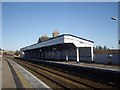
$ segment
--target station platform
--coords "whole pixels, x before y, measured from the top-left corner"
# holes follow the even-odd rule
[[[0,90],[2,89],[2,58],[0,56]]]
[[[90,63],[85,62],[81,62],[77,63],[76,61],[57,61],[45,60],[31,59],[28,60],[41,61],[48,62],[60,64],[67,65],[75,66],[86,67],[95,69],[108,70],[112,71],[116,71],[120,72],[120,66],[118,65],[109,65],[96,63],[92,63],[88,62]]]
[[[120,71],[120,66],[116,65],[108,65],[95,63],[91,63],[81,62],[77,63],[74,61],[70,61],[66,62],[54,62],[57,63],[65,64],[79,66],[83,67],[87,67],[99,69],[102,69],[116,71]]]
[[[29,89],[27,88],[34,89],[44,89],[51,90],[51,88],[45,84],[45,83],[40,80],[35,76],[25,69],[12,60],[8,60],[4,59],[1,61],[0,62],[2,62],[2,68],[0,68],[0,71],[2,71],[2,88],[3,90],[9,88],[13,88],[11,89],[18,88],[22,88]]]

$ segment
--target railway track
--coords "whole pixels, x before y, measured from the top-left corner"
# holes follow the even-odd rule
[[[46,67],[45,67],[35,64],[25,61],[19,60],[15,60],[16,62],[24,67],[35,74],[37,77],[40,75],[54,83],[61,87],[63,89],[77,89],[81,88],[96,89],[110,88],[114,88],[110,85],[107,85],[99,83],[100,82],[95,82],[91,80],[89,80],[79,77],[75,76],[65,73],[59,71]]]
[[[19,64],[25,67],[29,70],[32,70],[33,72],[39,74],[37,75],[42,75],[44,77],[48,79],[54,83],[55,83],[64,89],[69,89],[82,88],[87,88],[87,87],[80,85],[77,84],[79,83],[71,82],[71,81],[59,76],[54,74],[55,73],[51,73],[45,70],[38,68],[34,66],[28,65],[28,63],[25,63],[19,62]]]

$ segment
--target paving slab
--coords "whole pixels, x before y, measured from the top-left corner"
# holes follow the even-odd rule
[[[27,84],[29,82],[31,84],[32,88],[36,88],[37,90],[37,88],[41,89],[45,89],[52,90],[50,87],[40,80],[35,76],[25,69],[18,64],[12,60],[9,60],[11,64],[15,66],[22,74],[26,79],[28,81]],[[22,83],[25,83],[23,81],[25,80],[21,80]]]
[[[16,88],[16,84],[15,83],[14,78],[11,71],[7,61],[4,59],[2,59],[2,88]]]
[[[20,82],[21,86],[17,86],[20,88],[33,88],[29,81],[28,81],[20,71],[18,68],[18,66],[10,60],[7,61],[12,65],[12,66],[15,71],[15,72],[19,79],[19,82],[17,79],[16,83]]]
[[[0,90],[2,89],[2,58],[0,58]]]

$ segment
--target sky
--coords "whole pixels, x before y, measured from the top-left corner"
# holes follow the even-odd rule
[[[0,49],[2,46],[2,4],[0,0]]]
[[[4,2],[118,2],[120,0],[1,0]]]
[[[65,2],[58,3],[52,2],[44,2],[46,3],[40,2],[3,2],[2,5],[2,47],[6,50],[17,50],[23,47],[36,43],[41,35],[46,34],[51,37],[52,37],[52,32],[56,30],[60,32],[61,36],[63,34],[71,34],[80,37],[90,40],[94,41],[94,46],[99,45],[103,46],[107,46],[109,48],[118,48],[118,20],[115,21],[111,20],[111,17],[115,17],[118,18],[118,3],[116,2]]]
[[[118,4],[118,38],[119,42],[118,47],[120,50],[120,1]]]

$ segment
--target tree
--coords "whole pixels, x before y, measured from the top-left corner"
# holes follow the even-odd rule
[[[98,46],[98,50],[102,50],[102,46]]]
[[[105,46],[102,48],[105,50],[107,50],[107,47]]]
[[[16,49],[15,55],[18,56],[20,55],[19,51],[17,50]]]
[[[99,46],[96,46],[96,50],[100,49],[99,48]]]
[[[41,36],[43,37],[39,37],[38,42],[39,43],[49,39],[50,38],[46,35]]]

